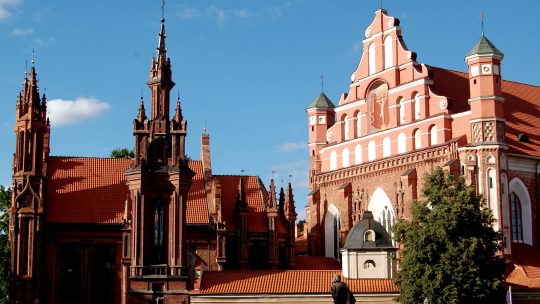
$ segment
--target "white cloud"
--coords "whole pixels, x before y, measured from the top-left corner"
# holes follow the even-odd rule
[[[48,116],[50,119],[52,127],[56,127],[66,125],[73,125],[81,123],[85,121],[97,118],[101,116],[110,109],[110,104],[99,100],[93,97],[81,97],[74,100],[52,99],[47,102],[48,112]]]
[[[307,143],[303,142],[291,142],[289,143],[284,143],[277,146],[277,151],[281,153],[285,153],[292,152],[298,150],[303,150],[308,148],[308,147]]]
[[[16,27],[10,34],[10,36],[15,37],[22,37],[31,35],[34,33],[34,29],[32,28],[20,28]]]
[[[257,16],[254,12],[248,9],[240,9],[236,8],[230,9],[224,9],[214,5],[204,8],[189,7],[185,5],[180,5],[177,13],[177,17],[181,20],[192,20],[202,18],[212,19],[212,20],[216,21],[219,27],[224,27],[228,21],[247,19]]]
[[[0,21],[2,21],[10,17],[11,15],[11,10],[17,7],[22,4],[23,0],[0,0]]]

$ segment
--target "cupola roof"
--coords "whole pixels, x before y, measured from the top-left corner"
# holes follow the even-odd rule
[[[322,92],[321,92],[319,96],[313,100],[310,104],[306,109],[316,108],[320,108],[325,109],[335,108],[335,106],[327,96]]]
[[[392,244],[391,237],[384,227],[374,219],[371,211],[364,211],[362,219],[355,224],[349,232],[345,240],[344,249],[372,249],[395,248]],[[374,233],[373,239],[366,235],[370,233]]]
[[[495,47],[494,45],[486,36],[482,35],[476,44],[467,55],[468,56],[466,57],[475,55],[492,54],[499,56],[504,56],[502,52]]]

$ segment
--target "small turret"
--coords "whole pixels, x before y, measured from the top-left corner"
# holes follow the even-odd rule
[[[482,35],[479,40],[465,58],[468,65],[470,94],[469,103],[471,107],[471,137],[473,143],[477,144],[486,142],[493,143],[504,143],[504,114],[503,105],[504,99],[502,95],[501,82],[501,62],[504,56],[493,44],[486,36]]]

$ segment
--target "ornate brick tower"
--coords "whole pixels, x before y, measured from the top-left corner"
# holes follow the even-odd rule
[[[503,103],[501,72],[501,61],[504,55],[483,34],[477,43],[467,55],[465,59],[468,65],[470,94],[469,103],[471,108],[470,125],[470,145],[461,153],[462,163],[467,164],[465,172],[469,182],[475,185],[478,192],[485,196],[487,207],[491,209],[496,220],[494,228],[503,232],[501,213],[506,218],[504,221],[508,227],[509,219],[509,208],[502,206],[498,189],[501,184],[500,178],[505,172],[508,146],[505,142],[504,133],[505,123]],[[506,193],[501,196],[504,202]]]
[[[175,84],[172,80],[171,63],[166,54],[165,39],[165,24],[162,18],[157,50],[157,56],[151,59],[150,78],[147,84],[152,94],[151,116],[147,119],[142,99],[140,103],[138,117],[134,120],[135,156],[132,166],[124,173],[130,193],[125,219],[123,253],[123,301],[137,303],[150,300],[162,303],[179,303],[187,298],[186,283],[187,278],[185,269],[187,265],[185,243],[186,207],[187,196],[194,173],[188,168],[185,156],[185,138],[187,130],[187,123],[182,116],[180,100],[176,103],[176,109],[173,120],[169,119],[170,92]]]
[[[25,77],[22,92],[18,95],[16,110],[16,148],[13,164],[13,188],[12,205],[10,211],[9,236],[11,250],[11,290],[10,301],[14,303],[35,303],[43,301],[43,286],[41,286],[43,272],[44,252],[44,193],[47,170],[47,163],[49,152],[50,125],[46,115],[46,99],[44,94],[40,99],[35,68],[32,64],[29,77]]]

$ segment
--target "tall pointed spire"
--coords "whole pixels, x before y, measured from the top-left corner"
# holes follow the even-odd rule
[[[276,190],[274,180],[272,179],[270,183],[268,206],[268,210],[271,211],[277,211],[277,207]]]
[[[178,123],[181,123],[183,119],[181,105],[180,97],[178,95],[176,105],[175,114],[173,120]]]
[[[285,201],[284,212],[287,219],[290,220],[294,221],[295,220],[297,215],[295,211],[295,208],[293,195],[291,183],[289,181],[285,197]]]
[[[140,121],[138,122],[143,122],[145,121],[147,117],[146,116],[144,104],[143,96],[141,96],[140,99],[139,109],[137,119]]]

